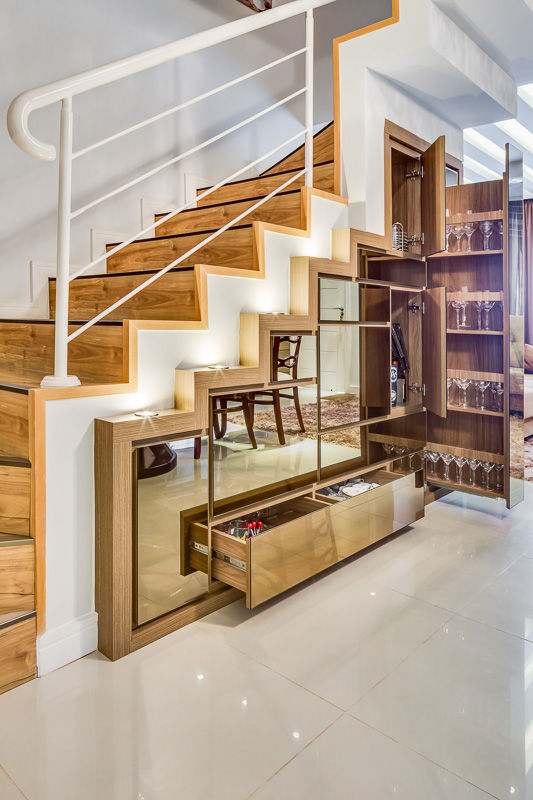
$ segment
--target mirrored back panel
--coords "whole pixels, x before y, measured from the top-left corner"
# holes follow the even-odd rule
[[[243,506],[260,496],[268,496],[311,484],[316,480],[318,457],[318,418],[316,385],[310,383],[260,390],[213,395],[210,400],[211,429],[210,434],[210,474],[213,514],[225,513],[232,508]]]
[[[200,572],[186,569],[187,554],[182,553],[180,522],[180,513],[202,504],[207,507],[208,492],[207,447],[203,451],[203,457],[198,457],[198,450],[193,439],[171,441],[139,447],[133,451],[134,524],[133,537],[133,620],[136,627],[201,597],[208,591],[207,576]]]
[[[508,363],[508,399],[509,416],[506,434],[509,444],[509,472],[508,505],[512,507],[524,499],[524,305],[525,301],[524,272],[524,226],[523,203],[523,153],[512,145],[507,144],[506,152],[507,198],[507,217],[505,221],[507,231],[506,256],[508,285],[507,289],[509,309],[509,350],[506,356]]]

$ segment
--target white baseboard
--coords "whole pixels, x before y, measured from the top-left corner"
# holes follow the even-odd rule
[[[37,668],[38,676],[41,677],[86,655],[96,650],[98,637],[98,616],[96,612],[90,612],[55,629],[47,631],[37,639]]]

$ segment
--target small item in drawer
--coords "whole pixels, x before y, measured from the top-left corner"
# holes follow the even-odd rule
[[[379,487],[379,484],[362,482],[354,485],[349,485],[342,488],[342,492],[349,497],[353,497],[371,490]]]

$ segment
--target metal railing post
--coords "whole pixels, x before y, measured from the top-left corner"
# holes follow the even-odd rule
[[[306,87],[305,118],[306,137],[305,140],[305,166],[306,170],[305,181],[305,186],[313,187],[313,144],[314,122],[314,17],[313,8],[306,11],[306,60],[305,67],[306,77],[305,81]]]
[[[67,97],[62,100],[60,127],[59,177],[58,200],[57,255],[56,282],[54,375],[43,378],[41,387],[63,387],[81,385],[77,377],[68,375],[68,332],[69,310],[70,250],[72,163],[73,119],[72,108],[72,97]]]

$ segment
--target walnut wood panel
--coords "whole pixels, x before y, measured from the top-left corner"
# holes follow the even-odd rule
[[[466,458],[477,459],[481,461],[488,461],[492,463],[504,464],[505,460],[503,455],[485,451],[468,449],[451,445],[446,445],[439,443],[427,442],[426,446],[426,450],[447,453],[457,456],[462,456]]]
[[[502,373],[504,368],[503,337],[472,336],[468,337],[451,335],[447,337],[448,371],[456,375],[458,370],[469,372],[479,372]]]
[[[424,261],[395,258],[381,258],[363,257],[361,260],[361,276],[375,280],[380,280],[393,283],[420,288],[426,286],[426,265]]]
[[[35,566],[33,541],[29,539],[22,544],[17,543],[11,546],[6,544],[0,545],[0,614],[16,611],[23,611],[34,610],[35,606],[34,588],[35,578]]]
[[[158,237],[218,229],[234,219],[256,203],[259,198],[250,197],[248,199],[197,208],[182,212],[156,228],[154,233]],[[296,227],[300,227],[302,221],[301,190],[279,193],[262,205],[244,219],[243,223],[250,223],[257,220]],[[161,219],[166,215],[160,214],[155,219]]]
[[[391,318],[391,295],[389,287],[377,287],[360,285],[360,320],[368,322],[388,322]]]
[[[360,332],[360,341],[361,353],[365,355],[361,360],[361,397],[362,413],[368,416],[379,416],[389,413],[391,405],[391,385],[390,381],[391,345],[390,329],[372,328],[361,327]]]
[[[0,630],[0,693],[6,691],[23,682],[35,677],[36,665],[36,619],[32,618],[10,626]]]
[[[413,303],[420,305],[420,298],[418,294],[412,294],[405,292],[392,291],[391,296],[391,323],[400,323],[405,342],[410,369],[406,376],[406,385],[415,384],[420,385],[422,381],[422,315],[420,311],[415,313],[409,311],[408,306]],[[407,392],[407,405],[418,404],[420,400],[420,394]]]
[[[0,465],[0,533],[8,533],[29,536],[30,528],[31,469],[27,467]]]
[[[452,258],[430,258],[427,263],[428,287],[446,286],[449,292],[461,292],[462,288],[466,286],[469,292],[503,292],[503,264],[501,255],[472,255],[464,258],[460,257]]]
[[[189,268],[169,272],[108,315],[108,320],[139,319],[161,320],[168,319],[188,321],[200,319],[194,270]],[[131,291],[148,278],[150,274],[142,273],[124,275],[120,274],[93,276],[76,279],[70,282],[69,303],[70,316],[78,320],[90,319]],[[49,284],[51,318],[55,318],[55,305],[56,281],[50,279]]]
[[[447,312],[446,299],[446,290],[443,286],[435,289],[429,289],[423,293],[424,311],[422,322],[422,366],[423,382],[426,388],[424,402],[427,409],[442,417],[446,417],[446,388],[447,364],[446,316]]]
[[[474,212],[491,211],[501,211],[503,207],[503,180],[495,180],[447,187],[446,192],[446,207],[451,215],[466,213],[469,209]]]
[[[13,456],[23,458],[28,458],[29,454],[28,431],[29,433],[28,420],[29,415],[28,408],[28,397],[26,393],[10,391],[0,389],[0,455]]]
[[[71,342],[69,349],[68,367],[70,373],[76,375],[84,382],[114,382],[123,380],[123,334],[121,325],[96,325]],[[0,326],[0,366],[11,371],[14,376],[29,369],[42,375],[53,374],[54,356],[54,323],[2,322]],[[8,452],[9,455],[22,455],[27,457],[27,453]],[[78,326],[69,325],[69,332],[73,332]]]
[[[210,231],[180,236],[162,237],[134,242],[107,259],[107,268],[109,273],[157,270],[166,266],[209,237]],[[253,269],[254,254],[253,243],[253,229],[251,225],[230,228],[208,244],[200,248],[180,265],[184,266],[204,263],[241,269]],[[109,249],[114,245],[107,245]]]
[[[321,164],[325,162],[333,162],[335,157],[334,150],[334,126],[333,121],[314,136],[313,158],[314,164]],[[287,156],[283,158],[267,170],[262,173],[263,176],[275,174],[289,170],[302,169],[305,165],[305,146],[302,145]]]
[[[392,218],[391,223],[399,222],[403,227],[406,236],[420,236],[421,231],[420,179],[407,179],[406,175],[410,172],[420,170],[419,160],[393,147],[391,151],[391,204]],[[421,254],[420,244],[408,247],[410,253]]]
[[[421,215],[421,229],[424,236],[424,241],[421,251],[424,256],[445,250],[446,242],[445,222],[446,200],[445,151],[445,139],[442,135],[421,155],[421,163],[423,170],[420,191]]]
[[[503,425],[501,419],[489,416],[462,414],[450,409],[446,420],[428,411],[428,441],[459,447],[464,449],[503,454]]]
[[[199,201],[198,205],[202,206],[215,203],[225,203],[229,201],[240,200],[252,197],[266,196],[291,178],[299,169],[273,175],[269,175],[228,184],[216,190],[203,200]],[[314,167],[314,187],[327,192],[333,192],[334,178],[334,166],[332,162]],[[289,185],[291,189],[300,188],[305,184],[305,176],[302,176]],[[197,190],[199,195],[206,188]]]

